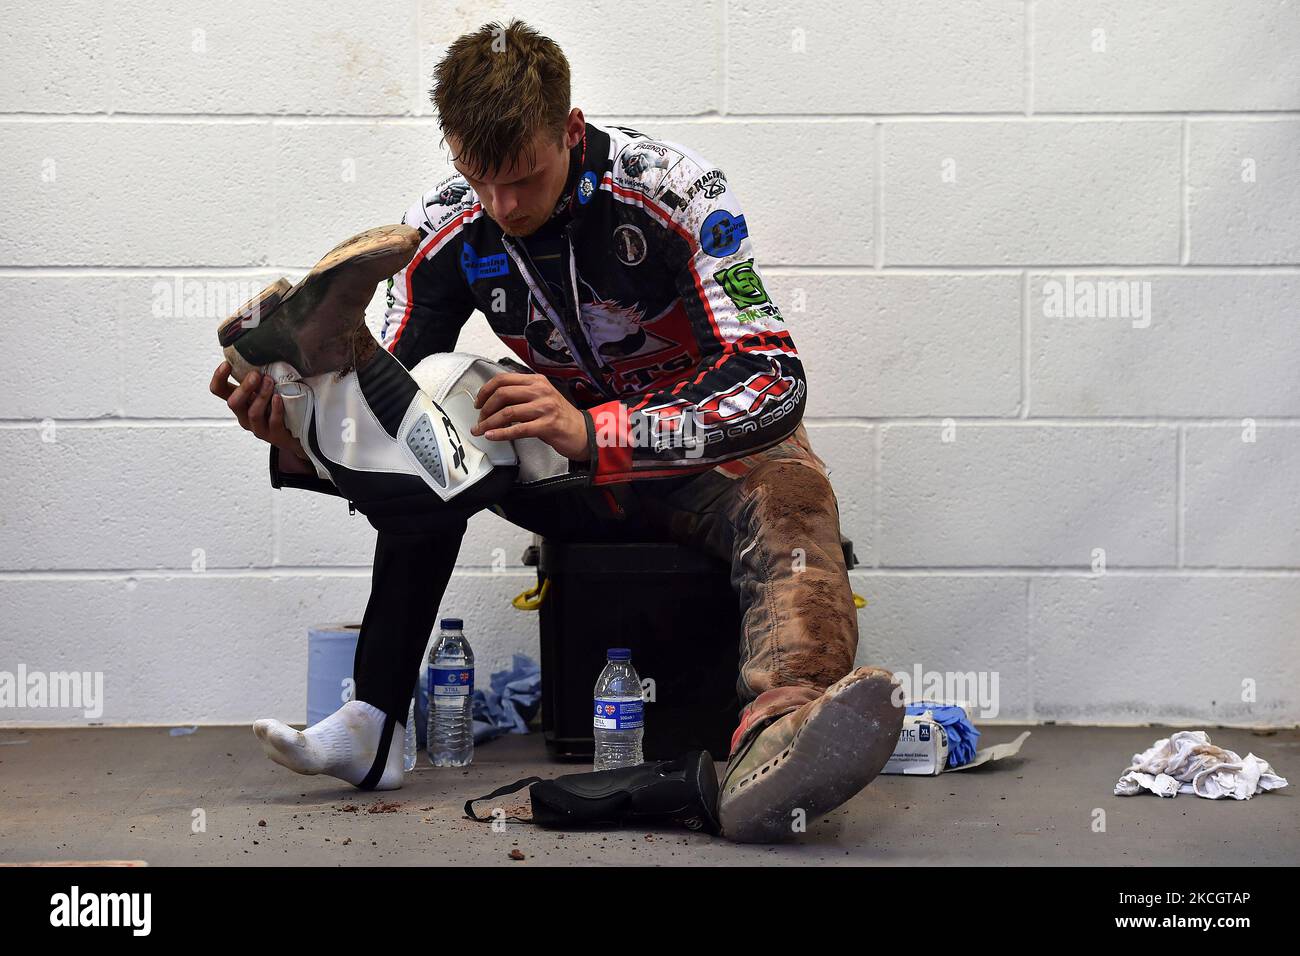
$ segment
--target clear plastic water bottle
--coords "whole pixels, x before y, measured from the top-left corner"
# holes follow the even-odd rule
[[[413,696],[410,702],[404,737],[404,771],[409,772],[413,770],[416,764],[417,750],[415,720],[415,697]]]
[[[595,686],[593,734],[595,746],[594,770],[599,771],[638,765],[643,762],[642,743],[644,728],[643,699],[640,679],[630,661],[631,654],[628,648],[610,648],[607,652],[607,662]]]
[[[473,756],[472,702],[471,697],[474,681],[474,656],[463,632],[463,620],[456,618],[444,618],[428,658],[428,698],[427,751],[431,763],[438,767],[462,767],[471,763]]]

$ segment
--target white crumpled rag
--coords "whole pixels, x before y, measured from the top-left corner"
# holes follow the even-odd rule
[[[1250,753],[1244,759],[1234,752],[1211,744],[1208,734],[1202,731],[1179,731],[1168,738],[1157,740],[1151,749],[1133,756],[1131,767],[1117,780],[1113,793],[1130,797],[1145,789],[1164,797],[1173,797],[1180,793],[1192,793],[1208,799],[1232,798],[1245,801],[1258,793],[1287,786],[1287,780],[1276,774],[1268,762]]]

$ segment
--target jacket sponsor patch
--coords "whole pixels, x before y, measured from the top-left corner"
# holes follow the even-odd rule
[[[777,321],[784,321],[776,305],[772,303],[755,269],[752,258],[735,264],[717,272],[713,276],[726,293],[731,301],[739,310],[735,317],[738,323],[745,324],[771,318]]]
[[[747,227],[744,215],[736,215],[725,209],[719,209],[710,214],[701,225],[699,237],[702,250],[711,256],[722,258],[732,254],[740,247],[742,241],[748,236]]]
[[[480,278],[490,278],[506,274],[508,270],[508,257],[506,253],[501,253],[480,257],[476,256],[472,246],[467,242],[463,244],[461,255],[461,266],[468,282],[472,283]]]
[[[721,286],[733,303],[740,309],[763,304],[770,300],[755,269],[752,258],[735,264],[714,273],[714,278]]]
[[[683,157],[681,153],[674,149],[655,142],[642,142],[623,152],[620,158],[620,167],[623,175],[634,178],[639,178],[652,169],[667,171],[673,168]]]
[[[645,259],[647,251],[647,243],[644,235],[640,228],[632,224],[623,223],[614,229],[612,240],[614,251],[619,260],[630,267],[638,264]]]
[[[797,381],[791,376],[762,371],[724,391],[715,394],[693,405],[688,399],[677,398],[656,406],[643,408],[642,413],[655,419],[665,429],[672,427],[669,423],[679,419],[689,410],[696,416],[703,427],[715,426],[752,415],[769,402],[777,402],[791,393],[797,394]]]
[[[706,199],[713,200],[723,195],[727,188],[726,177],[721,169],[713,169],[703,175],[692,183],[686,191],[686,202],[692,200],[697,193],[702,191]]]
[[[451,206],[460,204],[471,188],[462,179],[452,182],[443,188],[424,204],[426,208],[436,205]]]
[[[427,194],[424,203],[424,212],[425,220],[431,231],[438,231],[449,221],[463,214],[470,188],[464,180],[456,177],[439,184],[434,190]]]
[[[612,182],[620,188],[636,191],[644,195],[653,197],[666,185],[668,174],[685,158],[680,151],[654,141],[640,141],[626,148],[619,156],[615,164],[612,175]]]
[[[748,307],[738,312],[735,316],[737,323],[744,324],[770,318],[777,321],[785,321],[775,305],[769,302],[760,305]]]

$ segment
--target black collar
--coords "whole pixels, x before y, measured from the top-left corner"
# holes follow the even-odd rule
[[[590,205],[599,189],[602,177],[609,167],[609,134],[588,122],[585,126],[583,138],[570,150],[570,168],[565,187],[555,211],[555,215],[567,213],[578,219]]]

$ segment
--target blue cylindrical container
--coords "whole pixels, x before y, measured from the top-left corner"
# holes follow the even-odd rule
[[[354,698],[353,666],[360,624],[330,624],[308,629],[307,726],[313,725],[337,710],[347,701]]]

